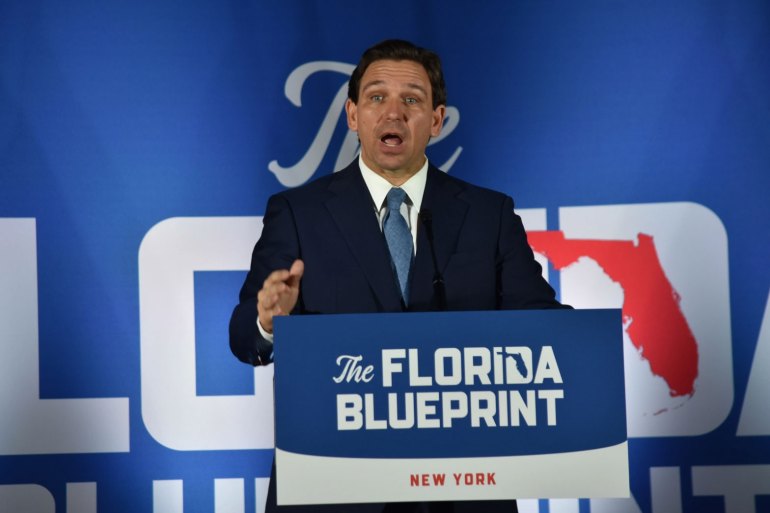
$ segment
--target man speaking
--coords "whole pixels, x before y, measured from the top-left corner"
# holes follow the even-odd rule
[[[513,200],[508,196],[450,177],[429,163],[424,153],[430,138],[440,135],[446,110],[446,90],[439,57],[432,52],[401,40],[386,40],[365,51],[351,76],[345,108],[349,128],[357,133],[361,144],[360,156],[344,170],[272,196],[267,205],[262,234],[254,249],[251,266],[230,322],[230,347],[239,360],[255,365],[271,364],[273,347],[273,318],[278,315],[429,311],[560,308],[552,288],[547,284],[527,242],[521,219],[513,212]],[[278,511],[317,511],[454,512],[516,511],[514,501],[494,502],[454,503],[280,507]],[[276,511],[274,483],[270,484],[267,511]]]

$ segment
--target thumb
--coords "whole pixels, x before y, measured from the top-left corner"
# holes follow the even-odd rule
[[[301,259],[296,259],[293,263],[290,269],[290,276],[287,282],[289,286],[298,286],[299,282],[304,274],[304,263]]]

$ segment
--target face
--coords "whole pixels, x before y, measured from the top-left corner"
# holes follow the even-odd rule
[[[429,78],[422,65],[413,61],[378,60],[370,64],[362,76],[357,105],[349,99],[345,105],[349,129],[357,132],[361,143],[361,154],[366,165],[395,185],[400,185],[419,170],[424,163],[426,147],[431,136],[439,136],[445,113],[445,105],[432,108],[432,93]]]

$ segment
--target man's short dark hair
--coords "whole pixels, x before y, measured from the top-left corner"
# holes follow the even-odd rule
[[[428,75],[431,87],[433,110],[440,105],[446,105],[446,88],[439,56],[432,51],[419,47],[408,41],[392,39],[380,42],[365,51],[351,76],[348,86],[348,98],[357,105],[361,80],[369,65],[376,61],[383,60],[407,60],[416,62],[422,65]]]

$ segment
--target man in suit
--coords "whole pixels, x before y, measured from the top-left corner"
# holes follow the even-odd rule
[[[348,127],[357,132],[362,147],[358,159],[341,171],[269,198],[263,231],[253,253],[251,267],[230,323],[230,348],[240,360],[255,365],[272,363],[273,335],[273,318],[278,315],[313,313],[357,313],[450,310],[483,310],[561,307],[533,257],[520,219],[513,211],[513,200],[500,193],[480,188],[444,174],[428,162],[424,151],[431,137],[439,136],[445,115],[446,91],[438,55],[404,41],[387,40],[367,50],[351,76],[346,107]],[[448,511],[515,511],[515,501],[470,503],[388,504],[384,512]],[[381,505],[325,507],[325,511],[383,511]],[[275,507],[273,492],[268,496],[268,511]]]

